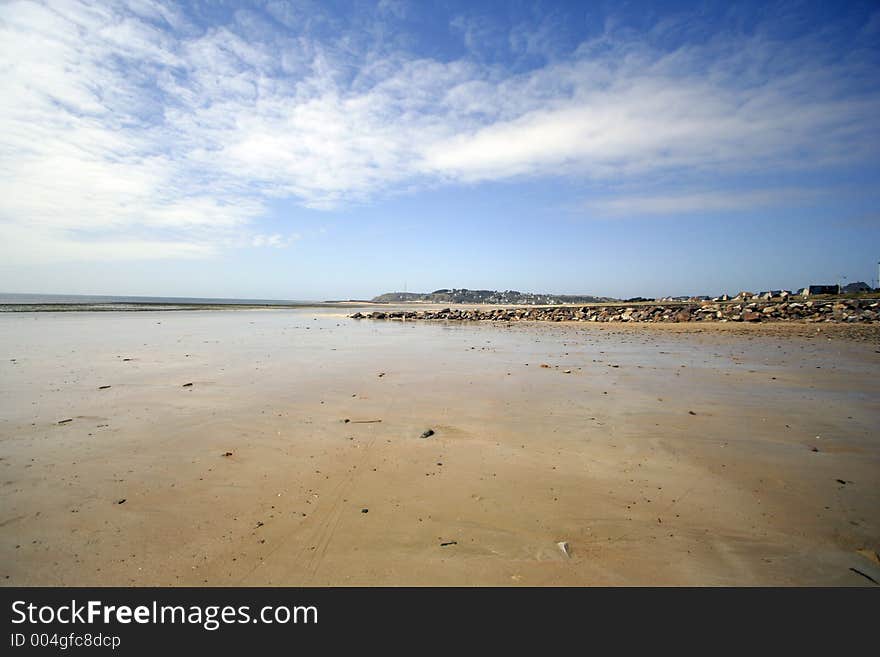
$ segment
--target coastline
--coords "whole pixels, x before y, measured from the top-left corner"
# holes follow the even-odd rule
[[[303,308],[345,308],[364,305],[358,302],[309,302],[263,303],[228,302],[224,303],[176,303],[154,302],[122,302],[76,303],[0,303],[0,313],[7,312],[162,312],[189,311],[223,311],[246,310],[277,310]]]

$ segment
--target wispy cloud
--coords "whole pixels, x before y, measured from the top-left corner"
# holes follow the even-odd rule
[[[587,181],[638,181],[640,177],[673,174],[692,187],[720,177],[783,170],[814,170],[878,158],[880,102],[870,24],[851,48],[852,57],[829,55],[820,33],[780,43],[764,33],[720,35],[670,48],[614,28],[564,54],[556,52],[541,65],[517,73],[478,57],[447,60],[421,57],[388,41],[380,19],[406,14],[403,3],[379,3],[374,31],[341,33],[331,42],[314,35],[309,26],[330,18],[286,4],[267,3],[266,12],[238,11],[225,24],[200,25],[174,4],[146,0],[93,3],[71,0],[65,3],[10,2],[0,8],[0,257],[20,261],[107,258],[205,257],[242,240],[254,246],[278,246],[290,237],[248,234],[273,199],[290,198],[309,208],[331,208],[422,185],[505,180],[520,177],[568,176]],[[738,196],[709,193],[602,201],[606,213],[721,210],[761,200],[761,191]],[[519,25],[505,39],[513,49],[547,53],[547,22],[533,32]],[[463,39],[475,39],[483,24],[458,19]]]
[[[287,248],[295,242],[301,239],[301,235],[297,234],[283,235],[279,233],[275,233],[270,235],[258,234],[253,236],[251,240],[251,245],[255,247]]]
[[[592,216],[607,217],[623,217],[655,215],[715,214],[729,212],[740,212],[784,206],[797,206],[814,203],[829,194],[827,189],[807,189],[796,187],[756,190],[708,191],[695,191],[671,194],[645,195],[629,195],[621,193],[612,197],[595,199],[585,202],[581,209],[587,210]]]

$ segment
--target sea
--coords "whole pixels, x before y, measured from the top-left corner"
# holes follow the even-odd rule
[[[89,310],[125,311],[150,310],[183,310],[223,306],[234,307],[303,307],[328,305],[334,302],[306,300],[243,299],[233,298],[165,297],[130,296],[36,294],[19,293],[0,293],[0,312],[80,311]]]

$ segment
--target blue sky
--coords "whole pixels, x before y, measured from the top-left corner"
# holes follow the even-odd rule
[[[718,293],[875,278],[880,249],[880,5],[874,3],[510,2],[163,2],[144,0],[89,2],[4,2],[0,11],[0,291],[308,299],[369,297],[388,290],[462,287],[619,296]]]

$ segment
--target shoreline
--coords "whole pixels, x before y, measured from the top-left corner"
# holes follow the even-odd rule
[[[364,304],[359,302],[313,302],[269,303],[180,303],[158,302],[102,302],[98,303],[30,303],[0,304],[0,313],[49,312],[155,312],[249,310],[279,310],[358,307]]]

